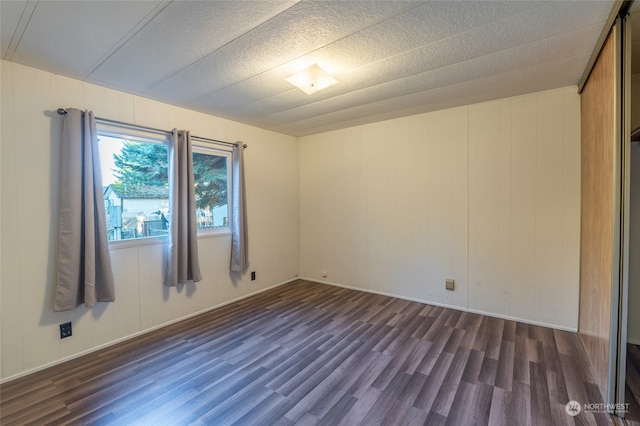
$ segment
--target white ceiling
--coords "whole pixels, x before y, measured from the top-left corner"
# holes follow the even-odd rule
[[[199,111],[297,136],[578,83],[613,5],[612,1],[480,1],[153,1],[0,1],[0,33],[2,58],[11,61]],[[284,80],[315,61],[340,82],[315,94],[307,95]]]

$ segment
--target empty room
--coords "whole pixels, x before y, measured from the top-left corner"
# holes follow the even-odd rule
[[[0,424],[5,425],[575,425],[640,424],[640,292],[637,155],[640,107],[640,4],[622,1],[398,1],[378,0],[118,1],[0,0],[1,81],[0,94]]]

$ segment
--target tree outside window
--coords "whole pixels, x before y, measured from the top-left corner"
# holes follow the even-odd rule
[[[166,142],[142,141],[124,136],[101,135],[99,144],[102,164],[103,180],[109,237],[111,241],[168,235],[169,212],[168,151]],[[198,229],[214,229],[228,226],[228,168],[230,153],[202,147],[194,147],[193,155]]]

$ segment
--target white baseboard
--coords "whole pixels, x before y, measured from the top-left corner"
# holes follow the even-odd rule
[[[247,298],[278,287],[300,279],[299,276],[285,281],[247,294],[218,304],[207,308],[169,321],[137,332],[117,339],[88,349],[66,357],[38,366],[4,378],[0,379],[0,385],[11,381],[48,368],[112,346],[141,336],[159,329],[188,319],[205,313],[227,305]]]
[[[635,339],[627,338],[627,343],[632,343],[630,344],[639,345],[640,347],[640,340]]]
[[[516,317],[478,310],[464,307],[426,300],[385,292],[331,282],[304,277],[299,277],[299,279],[349,289],[401,299],[430,305],[452,309],[460,311],[473,313],[508,320],[565,331],[573,332],[577,332],[577,328],[567,327],[555,324],[552,324]]]
[[[528,324],[546,327],[566,331],[577,332],[577,329],[515,317],[488,312],[416,298],[385,292],[368,289],[305,277],[297,277],[282,282],[215,305],[207,308],[137,332],[129,335],[57,360],[29,369],[8,377],[0,379],[0,385],[16,379],[77,358],[141,336],[145,334],[167,326],[202,314],[261,293],[297,280],[304,280],[338,287],[396,298],[466,312],[474,313]],[[628,339],[629,343],[640,345],[640,341],[632,339]]]

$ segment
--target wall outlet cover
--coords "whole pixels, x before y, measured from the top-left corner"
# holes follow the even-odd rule
[[[454,279],[446,279],[445,284],[446,291],[447,290],[451,290],[452,292],[455,288],[455,283]]]
[[[60,337],[61,339],[72,336],[72,323],[70,322],[66,322],[68,323],[64,323],[60,324]]]

